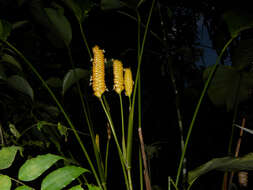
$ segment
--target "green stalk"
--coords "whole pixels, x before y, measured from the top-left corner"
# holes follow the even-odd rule
[[[209,84],[211,81],[218,65],[221,58],[223,54],[227,48],[233,40],[235,38],[231,38],[225,45],[222,50],[219,56],[216,61],[216,62],[211,71],[206,82],[205,81],[204,89],[203,89],[197,105],[195,109],[193,117],[191,122],[190,125],[185,142],[184,150],[183,151],[181,155],[179,166],[177,172],[176,182],[175,185],[178,186],[180,176],[185,155],[188,144],[191,134],[193,127],[195,123],[196,118],[201,104],[204,97],[208,88]]]
[[[119,10],[118,12],[117,10],[118,13],[127,17],[133,20],[138,21],[138,19],[131,15],[125,12]],[[150,29],[150,34],[155,38],[162,44],[164,44],[163,40],[159,37],[159,35],[151,30]],[[145,26],[142,22],[139,26],[145,27]]]
[[[82,92],[81,89],[79,81],[77,81],[77,85],[78,91],[80,98],[82,107],[85,117],[88,127],[92,142],[94,152],[98,169],[99,175],[104,187],[105,190],[106,188],[106,183],[105,176],[103,170],[104,167],[101,160],[101,156],[95,141],[95,135],[93,130],[92,123],[89,117],[87,109],[84,101],[84,97]],[[70,61],[71,64],[73,69],[75,68],[72,56],[71,51],[68,45],[67,48],[67,49]],[[74,74],[77,79],[77,76],[75,71],[74,69]]]
[[[124,121],[124,117],[123,106],[121,92],[119,95],[120,102],[121,114],[122,128],[122,144],[123,156],[125,160],[126,158],[126,150],[125,135]]]
[[[92,59],[92,55],[88,44],[87,39],[85,35],[83,30],[82,23],[78,21],[79,22],[79,26],[81,34],[82,37],[84,42],[89,55],[90,59]]]
[[[232,146],[234,134],[235,125],[233,124],[235,124],[238,111],[238,99],[240,87],[240,85],[241,75],[238,82],[236,93],[236,96],[234,104],[234,109],[232,123],[232,129],[229,142],[228,151],[228,155],[230,155],[232,151]]]
[[[128,127],[127,146],[127,159],[128,167],[132,168],[131,167],[131,160],[132,150],[132,146],[133,138],[132,140],[133,134],[133,125],[134,111],[135,99],[136,95],[137,87],[138,82],[140,73],[140,69],[142,58],[144,47],[147,35],[147,33],[150,21],[154,6],[155,2],[155,0],[153,0],[152,3],[149,13],[148,18],[145,29],[141,47],[139,51],[138,52],[138,64],[136,76],[134,88],[133,93],[133,98],[131,106],[131,108],[129,116]],[[138,25],[140,25],[140,17],[138,17]],[[140,33],[140,31],[139,30],[138,33],[138,37]],[[137,27],[140,29],[140,26]],[[137,43],[140,44],[140,42]],[[138,41],[140,40],[139,38]],[[138,10],[137,11],[138,13]],[[139,48],[139,45],[138,46]]]
[[[108,167],[108,162],[109,150],[110,140],[108,137],[107,142],[106,148],[105,163],[105,179],[107,179]]]
[[[124,162],[125,163],[123,155],[119,144],[115,130],[114,125],[112,121],[111,116],[102,99],[100,97],[99,101],[100,100],[102,106],[107,118],[110,125],[113,136],[118,150],[118,155],[119,153],[120,160],[122,167],[123,172],[125,180],[126,187],[131,190],[132,189],[129,185],[128,177],[127,176],[126,172],[126,167],[129,167],[127,165],[125,168],[125,166]]]
[[[35,68],[25,57],[22,53],[7,41],[3,41],[5,44],[21,57],[24,61],[30,68],[41,82],[47,90],[59,108],[64,116],[66,120],[74,132],[75,136],[78,141],[85,156],[89,164],[94,175],[99,186],[102,188],[100,181],[97,175],[97,173],[85,148],[75,128],[70,119],[66,113],[64,109],[56,97],[53,92],[42,77]]]

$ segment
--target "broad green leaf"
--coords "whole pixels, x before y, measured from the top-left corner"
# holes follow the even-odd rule
[[[240,72],[236,69],[232,67],[228,66],[220,65],[217,69],[209,86],[208,90],[208,94],[212,102],[217,106],[226,106],[228,111],[229,111],[234,108],[232,107],[234,106],[237,94],[238,94],[238,103],[239,103],[248,99],[249,97],[249,92],[253,87],[253,73],[247,72]],[[207,78],[213,66],[209,66],[204,72],[203,76],[204,80],[207,80]]]
[[[48,169],[56,162],[61,159],[65,159],[63,157],[51,154],[47,154],[45,155],[40,155],[36,157],[26,161],[21,167],[19,170],[18,174],[18,178],[23,181],[31,181],[35,179]]]
[[[191,183],[197,179],[197,178],[206,173],[213,170],[226,171],[236,171],[243,170],[248,171],[253,170],[253,153],[251,153],[239,158],[226,157],[220,158],[216,158],[211,160],[195,169],[189,172],[188,177],[188,182]]]
[[[23,185],[25,186],[20,186],[14,189],[17,190],[34,190],[34,189],[30,187]]]
[[[231,35],[231,37],[234,37],[238,36],[241,31],[252,28],[253,26],[253,14],[249,12],[241,10],[231,10],[229,11],[228,11],[223,14],[223,18],[227,24],[228,26],[229,31]]]
[[[9,147],[3,147],[0,151],[0,170],[8,168],[11,166],[15,158],[16,154],[18,150],[21,151],[22,151],[22,147],[15,146],[11,146]]]
[[[42,180],[41,190],[59,190],[63,188],[69,184],[80,175],[83,173],[88,172],[88,170],[80,167],[72,166],[66,166],[62,168],[60,168],[52,172],[44,178],[43,182]]]
[[[0,174],[0,190],[11,190],[11,184],[12,186],[11,180],[8,176]]]
[[[10,64],[22,71],[22,67],[19,63],[13,56],[6,54],[5,53],[2,57],[1,62],[5,62]]]
[[[4,20],[0,19],[0,39],[5,41],[5,39],[6,41],[9,35],[10,35],[12,26],[11,25],[10,23]]]
[[[82,185],[77,185],[73,187],[68,190],[85,190],[80,186]]]
[[[28,82],[23,77],[16,75],[14,75],[12,76],[7,79],[8,84],[13,88],[19,91],[24,94],[28,95],[31,99],[32,101],[34,98],[34,94],[33,90]]]
[[[80,79],[84,78],[88,78],[89,74],[89,72],[87,70],[79,68],[75,68],[77,69],[73,69],[69,71],[68,72],[65,76],[63,80],[63,84],[62,95],[64,95],[67,90],[75,83],[79,81]]]
[[[51,8],[45,8],[45,11],[50,20],[53,24],[55,31],[61,38],[67,46],[69,45],[72,39],[72,31],[71,26],[68,20],[67,19],[60,10],[56,10]]]
[[[93,3],[89,0],[65,0],[64,3],[72,10],[79,22],[80,23],[82,23],[86,17],[87,17],[89,12],[93,5]]]
[[[239,71],[247,69],[252,63],[253,61],[253,54],[252,56],[253,48],[253,39],[245,39],[240,41],[238,45],[233,51],[232,56],[231,58],[233,67],[234,67]]]
[[[99,187],[94,185],[88,184],[87,187],[88,185],[88,190],[103,190]]]

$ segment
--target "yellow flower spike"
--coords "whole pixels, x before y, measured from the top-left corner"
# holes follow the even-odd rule
[[[126,96],[130,97],[132,93],[133,85],[134,82],[133,82],[131,69],[130,68],[126,68],[125,71],[124,78],[125,94]]]
[[[94,46],[92,50],[93,50],[93,54],[94,56],[93,60],[92,73],[92,86],[94,93],[94,95],[98,97],[99,98],[101,98],[102,94],[104,93],[106,89],[105,78],[105,74],[104,57],[104,51],[101,49],[96,45],[97,46]]]
[[[117,91],[115,92],[119,94],[124,90],[124,86],[123,71],[123,65],[121,61],[117,60],[113,60],[113,66],[114,82],[114,90]]]

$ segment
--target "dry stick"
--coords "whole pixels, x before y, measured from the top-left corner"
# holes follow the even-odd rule
[[[0,121],[0,136],[1,146],[4,146],[4,138],[2,129],[2,125]]]
[[[142,128],[138,128],[139,140],[140,140],[141,150],[143,162],[144,168],[144,177],[146,188],[146,190],[151,190],[151,185],[148,172],[147,162],[144,146],[144,142],[142,132]]]
[[[240,131],[240,135],[238,139],[235,153],[235,158],[236,158],[238,157],[241,143],[243,134],[243,129],[245,126],[246,119],[244,118],[243,117],[242,123],[241,127],[242,125],[242,127]],[[228,184],[229,189],[230,189],[232,182],[234,174],[234,173],[232,170],[229,181],[229,186]]]

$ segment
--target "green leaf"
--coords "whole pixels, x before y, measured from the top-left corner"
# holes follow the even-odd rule
[[[15,158],[16,154],[18,150],[21,151],[22,151],[22,147],[16,146],[11,146],[9,147],[3,147],[0,151],[0,170],[8,168],[11,166]]]
[[[50,20],[53,24],[55,31],[61,38],[64,42],[68,47],[72,39],[72,31],[71,26],[68,20],[67,19],[60,10],[56,10],[51,8],[45,8],[45,11]]]
[[[33,90],[28,82],[24,78],[17,75],[14,75],[10,77],[7,80],[8,84],[13,88],[19,91],[24,94],[28,95],[31,99],[32,101],[34,98],[34,94]]]
[[[13,56],[6,54],[5,53],[2,57],[2,60],[0,61],[8,63],[12,65],[22,71],[22,67],[19,63]]]
[[[1,20],[0,18],[0,39],[4,41],[7,40],[7,39],[11,32],[12,27],[10,23],[4,20]]]
[[[213,170],[226,171],[235,171],[244,170],[248,171],[253,170],[253,153],[249,153],[243,157],[237,158],[228,157],[218,158],[213,159],[195,169],[189,172],[188,176],[188,180],[189,184],[196,180],[197,178],[206,173]]]
[[[253,87],[253,73],[245,72],[240,72],[236,69],[230,66],[220,65],[217,69],[209,86],[208,90],[208,94],[212,102],[217,106],[226,106],[228,111],[230,111],[234,107],[236,99],[237,94],[238,96],[238,103],[239,103],[248,99],[249,97],[249,92]],[[207,80],[207,78],[213,66],[211,66],[205,69],[203,76],[204,80]]]
[[[68,72],[65,76],[63,80],[63,84],[62,95],[64,95],[67,90],[75,83],[79,81],[80,79],[84,78],[88,78],[89,74],[89,72],[87,70],[79,68],[75,68],[77,69],[73,69],[69,71]]]
[[[77,185],[73,187],[68,190],[85,190],[80,186],[82,185]]]
[[[27,20],[21,20],[23,21],[18,21],[12,24],[12,28],[13,30],[21,27],[29,23],[29,21]]]
[[[48,169],[56,162],[61,159],[65,159],[63,157],[51,154],[48,154],[44,155],[40,155],[36,157],[26,161],[21,167],[19,170],[18,174],[18,178],[21,180],[26,181],[31,181],[35,179]]]
[[[30,187],[23,185],[25,186],[20,186],[14,189],[17,190],[34,190],[34,189]]]
[[[245,39],[240,41],[238,45],[233,51],[231,58],[232,62],[232,64],[236,69],[240,71],[249,68],[249,67],[253,61],[253,54],[252,56],[253,48],[253,39]]]
[[[64,3],[72,10],[79,22],[80,23],[82,23],[87,16],[93,5],[93,3],[89,0],[65,0]]]
[[[59,190],[63,188],[69,184],[80,175],[83,173],[88,172],[88,170],[80,167],[72,166],[66,166],[62,168],[60,168],[52,172],[44,178],[43,182],[42,180],[41,190]]]
[[[249,12],[242,10],[231,10],[229,11],[228,11],[223,14],[223,18],[227,24],[228,26],[229,31],[231,35],[231,37],[235,37],[238,36],[241,31],[252,28],[253,26],[253,14]]]
[[[88,185],[88,190],[103,190],[99,187],[94,185],[88,184],[87,187]]]
[[[46,82],[48,85],[54,88],[61,88],[62,86],[62,80],[59,78],[54,77],[50,77]]]
[[[11,188],[11,184],[12,186],[11,180],[8,176],[0,174],[0,189],[3,190],[10,190]]]

